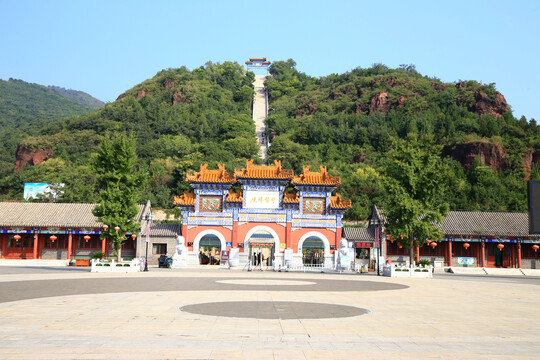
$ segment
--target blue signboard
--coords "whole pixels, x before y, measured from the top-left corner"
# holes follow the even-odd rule
[[[226,242],[226,246],[228,247],[232,247],[232,242]]]
[[[47,183],[24,183],[24,199],[27,200],[31,198],[35,198],[40,196],[44,197],[48,197],[57,198],[62,194],[62,190],[61,190],[64,186],[64,184],[56,184],[52,185]]]

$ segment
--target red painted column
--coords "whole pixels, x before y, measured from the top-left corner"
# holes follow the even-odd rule
[[[71,260],[72,256],[72,234],[73,233],[69,232],[68,237],[68,255],[67,253],[68,260]]]
[[[515,260],[513,259],[517,258],[517,254],[516,256],[515,251],[514,244],[510,243],[510,258],[511,268],[515,268]]]
[[[292,249],[292,224],[291,222],[287,222],[286,225],[286,247],[290,249]]]
[[[338,247],[340,243],[342,234],[342,229],[340,228],[336,228],[336,233],[335,238],[336,244],[335,249],[338,249]]]
[[[415,260],[418,265],[419,259],[420,261],[420,256],[419,251],[420,253],[420,247],[418,246],[416,246],[415,251],[416,252],[415,259]]]
[[[233,221],[232,232],[232,246],[236,248],[237,246],[238,248],[238,223],[237,221]]]
[[[481,243],[477,243],[476,249],[477,267],[478,267],[482,266],[481,259]]]
[[[106,255],[106,238],[103,238],[102,241],[102,252],[105,257]]]
[[[521,260],[522,260],[521,253],[521,244],[519,241],[517,244],[517,254],[518,264],[518,268],[520,268],[522,267]]]
[[[7,250],[7,234],[0,234],[0,252],[1,258],[5,258],[5,253]]]
[[[188,228],[187,224],[183,224],[182,227],[182,236],[184,237],[186,244],[186,248],[187,246],[189,251],[190,250],[193,251],[193,247],[189,247],[188,248],[187,244],[190,240],[188,236]]]
[[[482,241],[481,244],[481,267],[485,267],[485,241]]]
[[[452,241],[448,241],[448,260],[449,258],[448,262],[449,266],[452,266]]]
[[[34,234],[33,254],[33,259],[37,259],[38,257],[38,234],[37,229]]]

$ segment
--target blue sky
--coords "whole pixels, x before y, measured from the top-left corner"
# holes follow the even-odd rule
[[[461,1],[293,1],[54,1],[0,0],[0,78],[6,80],[10,77],[45,85],[55,85],[87,92],[103,101],[114,101],[119,94],[154,75],[162,69],[184,66],[192,69],[208,62],[236,61],[242,63],[250,57],[266,57],[270,60],[295,59],[298,70],[314,76],[342,73],[357,67],[370,67],[374,62],[397,68],[401,64],[414,64],[421,74],[439,77],[443,81],[476,80],[486,83],[494,83],[512,107],[516,117],[524,116],[540,120],[540,0],[488,1],[479,0]]]

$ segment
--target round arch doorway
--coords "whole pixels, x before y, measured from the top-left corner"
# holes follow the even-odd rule
[[[220,261],[221,242],[219,238],[215,235],[210,234],[202,237],[199,242],[199,264],[204,265],[219,265]]]
[[[249,256],[248,260],[251,266],[259,267],[263,270],[263,266],[272,266],[274,260],[276,248],[274,247],[275,243],[274,236],[268,231],[260,229],[254,232],[250,237],[248,241],[249,243]]]
[[[323,241],[317,237],[312,236],[306,239],[302,245],[302,261],[303,265],[320,265],[324,264],[324,252],[325,247]]]

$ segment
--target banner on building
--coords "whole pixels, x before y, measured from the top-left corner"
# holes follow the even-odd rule
[[[40,198],[48,198],[55,199],[61,197],[63,194],[64,183],[57,184],[39,183],[25,183],[24,186],[24,196],[23,194],[25,200]]]

